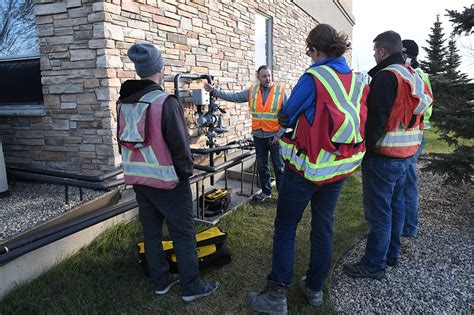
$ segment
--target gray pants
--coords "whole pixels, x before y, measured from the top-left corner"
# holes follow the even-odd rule
[[[169,266],[161,244],[163,223],[165,219],[169,232],[170,236],[173,241],[174,249],[177,259],[180,281],[183,295],[194,293],[201,283],[199,275],[199,269],[197,257],[195,235],[195,228],[192,210],[192,194],[188,180],[181,180],[177,187],[171,190],[163,190],[146,186],[138,185],[133,186],[139,207],[139,218],[143,228],[145,251],[151,278],[157,287],[162,287],[168,283],[169,279]]]

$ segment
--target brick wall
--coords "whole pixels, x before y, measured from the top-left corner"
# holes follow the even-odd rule
[[[113,0],[103,1],[71,0],[60,2],[37,0],[36,8],[38,33],[40,42],[43,91],[46,115],[42,117],[16,117],[0,118],[0,124],[10,124],[10,129],[1,128],[0,132],[4,140],[7,163],[23,163],[51,169],[61,169],[95,174],[112,168],[120,162],[115,139],[116,118],[115,105],[121,83],[128,79],[135,78],[133,63],[126,57],[127,50],[134,42],[152,42],[162,49],[166,62],[165,75],[174,75],[179,72],[208,73],[215,76],[215,81],[221,89],[238,91],[247,87],[255,78],[254,50],[255,18],[256,13],[273,18],[273,71],[275,81],[285,81],[290,89],[296,82],[310,62],[305,53],[305,39],[309,31],[316,25],[316,21],[289,0],[260,1],[240,0],[145,0],[137,1]],[[251,127],[250,114],[246,103],[238,104],[219,101],[227,110],[223,123],[231,129],[218,142],[224,143],[250,135]],[[194,124],[193,107],[184,98],[183,102],[194,147],[204,146],[205,138]],[[181,88],[201,88],[204,82],[196,82]],[[167,92],[173,93],[173,83],[165,83]]]

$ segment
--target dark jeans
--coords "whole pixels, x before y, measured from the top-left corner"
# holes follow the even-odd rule
[[[163,190],[141,185],[133,185],[139,207],[139,218],[143,227],[145,251],[151,278],[157,287],[162,287],[168,283],[169,277],[169,266],[161,244],[163,223],[165,219],[171,239],[173,240],[174,250],[176,254],[181,286],[183,295],[193,293],[200,284],[199,270],[197,257],[195,235],[195,229],[192,206],[192,194],[188,180],[181,180],[177,187],[171,190]]]
[[[320,291],[330,269],[333,247],[333,214],[344,180],[324,185],[316,185],[308,181],[291,169],[286,166],[281,183],[278,201],[273,244],[272,272],[269,276],[270,280],[289,286],[292,280],[294,270],[295,250],[295,236],[298,224],[309,201],[311,201],[311,208],[312,214],[311,225],[312,229],[310,234],[311,246],[310,264],[307,273],[306,285],[310,290]]]
[[[363,200],[366,220],[368,221],[370,228],[367,241],[365,254],[361,261],[373,271],[377,271],[385,268],[387,257],[396,258],[400,257],[400,238],[404,222],[404,199],[403,190],[405,182],[407,168],[410,158],[404,159],[394,159],[375,157],[366,157],[362,164],[363,188]]]
[[[262,138],[254,137],[254,140],[256,152],[257,167],[258,169],[259,177],[262,187],[262,192],[268,195],[272,194],[271,193],[271,183],[269,161],[268,157],[269,151],[271,157],[275,174],[276,179],[277,189],[279,188],[284,168],[284,163],[282,158],[280,154],[280,145],[272,143],[274,137],[268,138]]]
[[[415,236],[418,231],[418,190],[417,186],[416,165],[417,161],[424,147],[424,136],[418,150],[415,155],[411,158],[409,160],[407,171],[407,175],[405,184],[404,188],[405,208],[405,219],[403,229],[403,234],[410,236]]]

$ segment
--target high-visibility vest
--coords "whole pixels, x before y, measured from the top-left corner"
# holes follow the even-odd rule
[[[249,100],[248,100],[252,115],[252,130],[256,130],[261,129],[268,132],[275,132],[279,130],[278,113],[281,108],[284,98],[285,85],[280,83],[274,83],[271,88],[264,105],[261,91],[260,84],[255,84],[250,87]]]
[[[295,129],[291,138],[285,137],[280,140],[281,153],[288,166],[310,181],[319,185],[337,181],[351,175],[356,168],[360,165],[366,150],[364,138],[364,132],[367,115],[367,98],[369,87],[357,79],[353,73],[345,74],[338,73],[328,66],[324,65],[310,68],[306,71],[313,76],[316,88],[317,97],[315,107],[315,113],[313,121],[308,121],[305,115],[301,114],[297,121]]]
[[[381,71],[390,71],[396,76],[398,85],[397,94],[392,108],[383,134],[376,144],[375,152],[387,156],[397,158],[404,158],[409,157],[415,154],[422,140],[423,134],[423,125],[420,120],[422,116],[432,103],[433,99],[432,95],[427,86],[422,79],[413,68],[403,65],[395,64],[387,67]]]
[[[124,173],[124,180],[126,184],[135,184],[148,186],[161,189],[172,189],[176,187],[179,182],[173,163],[171,154],[162,134],[161,127],[163,104],[168,97],[175,97],[160,90],[154,90],[144,95],[137,101],[133,103],[129,103],[117,102],[118,124],[118,141],[121,148],[122,162],[122,166]]]
[[[426,84],[431,94],[433,95],[431,84],[428,75],[425,73],[423,71],[420,67],[416,68],[415,69],[415,70]],[[428,107],[423,116],[424,129],[430,129],[431,125],[431,124],[429,120],[432,114],[433,106],[432,108],[432,105]]]

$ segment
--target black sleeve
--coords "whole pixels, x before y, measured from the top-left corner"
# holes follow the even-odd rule
[[[382,136],[397,94],[398,85],[396,77],[394,74],[388,71],[380,71],[373,79],[371,83],[367,102],[368,110],[368,116],[365,130],[366,145],[369,152],[374,151],[377,140]]]
[[[162,133],[171,153],[174,166],[178,176],[181,179],[189,178],[193,173],[193,163],[188,133],[188,130],[183,111],[178,101],[174,96],[170,96],[165,101],[163,105],[162,118]]]

